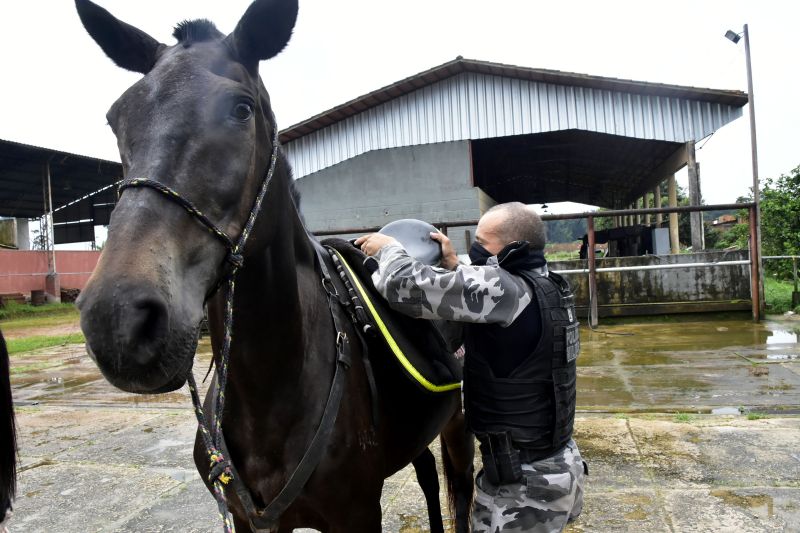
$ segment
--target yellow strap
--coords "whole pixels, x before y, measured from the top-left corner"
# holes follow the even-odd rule
[[[458,382],[442,385],[437,385],[430,382],[421,374],[405,356],[372,304],[368,294],[362,287],[357,277],[343,257],[337,250],[337,255],[347,270],[357,289],[361,297],[369,310],[371,315],[384,337],[389,346],[394,354],[409,374],[410,374],[424,387],[428,390],[435,392],[444,392],[454,390],[460,388],[460,382]]]

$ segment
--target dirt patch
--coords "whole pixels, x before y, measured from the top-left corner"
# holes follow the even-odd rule
[[[16,323],[12,320],[4,323],[0,323],[0,327],[3,331],[3,335],[7,340],[16,339],[23,339],[27,337],[52,337],[69,335],[73,333],[80,333],[81,329],[80,319],[80,315],[75,314],[71,314],[67,316],[54,316],[42,317],[37,320],[27,318]]]
[[[7,329],[3,328],[3,335],[7,340],[18,339],[36,336],[63,336],[76,333],[80,333],[81,330],[78,318],[65,323],[38,326],[12,327]]]

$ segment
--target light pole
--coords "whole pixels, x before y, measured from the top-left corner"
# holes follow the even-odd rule
[[[755,206],[755,242],[752,247],[756,254],[759,292],[758,319],[763,315],[765,309],[764,300],[764,286],[761,241],[759,174],[758,176],[757,143],[754,104],[754,97],[748,24],[744,24],[742,34],[737,34],[729,29],[724,36],[736,44],[742,35],[744,39],[748,92],[748,101],[750,125],[753,195],[753,199]]]

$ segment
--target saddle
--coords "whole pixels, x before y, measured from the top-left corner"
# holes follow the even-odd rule
[[[357,298],[357,306],[363,307],[363,312],[358,312],[358,326],[368,334],[381,338],[393,356],[393,361],[400,366],[409,379],[426,391],[436,393],[459,389],[462,378],[462,366],[453,354],[461,339],[446,339],[460,336],[452,333],[451,323],[413,318],[392,310],[387,302],[375,288],[371,278],[371,273],[365,264],[368,257],[350,242],[342,239],[330,238],[321,242],[329,251],[340,277]],[[378,358],[374,358],[372,364],[381,364]]]

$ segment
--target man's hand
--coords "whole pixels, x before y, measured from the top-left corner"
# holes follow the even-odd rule
[[[379,233],[373,233],[362,236],[355,240],[354,244],[362,249],[362,251],[369,256],[374,256],[383,247],[389,244],[400,244],[395,238]]]
[[[440,262],[440,266],[448,270],[454,270],[459,264],[458,258],[450,240],[447,236],[440,232],[431,232],[430,235],[433,240],[440,243],[442,252],[442,257]]]

